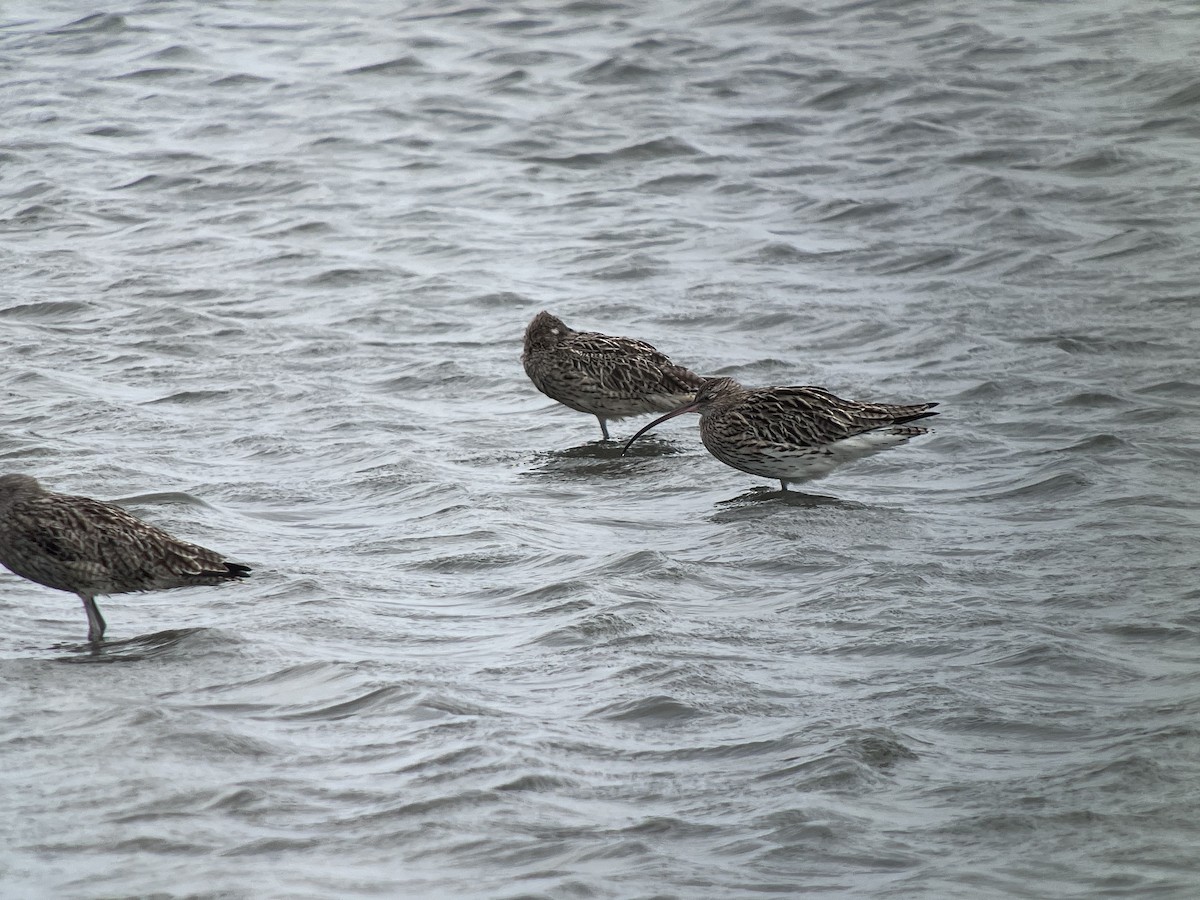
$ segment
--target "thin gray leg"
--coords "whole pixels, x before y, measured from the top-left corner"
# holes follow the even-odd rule
[[[788,493],[788,487],[787,482],[781,479],[780,481],[781,487],[781,492]]]
[[[605,419],[597,415],[598,420],[602,431],[603,439],[606,441],[610,440],[610,438]]]
[[[88,640],[94,643],[102,641],[106,627],[106,623],[93,597],[80,594],[89,623]]]

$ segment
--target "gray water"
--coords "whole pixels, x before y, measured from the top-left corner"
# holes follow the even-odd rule
[[[32,473],[53,489],[123,502],[136,515],[255,567],[248,584],[104,599],[110,645],[92,654],[78,599],[0,574],[0,895],[6,898],[309,898],[1194,897],[1200,894],[1200,588],[1196,588],[1200,457],[1200,214],[1200,8],[1187,2],[663,2],[157,3],[8,3],[0,11],[0,471]],[[545,307],[576,327],[645,338],[690,367],[756,384],[820,384],[850,398],[941,403],[935,434],[837,472],[794,498],[707,455],[691,417],[665,424],[624,459],[592,420],[536,393],[518,362],[524,323]],[[613,437],[628,437],[645,419],[616,423]]]

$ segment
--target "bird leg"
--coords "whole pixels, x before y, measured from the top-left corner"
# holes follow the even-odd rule
[[[788,493],[788,485],[786,481],[781,479],[780,481],[781,487],[781,493]]]
[[[602,416],[596,415],[602,430],[603,440],[607,441],[611,440],[608,431],[606,421]]]
[[[106,623],[93,597],[80,594],[89,623],[88,640],[93,643],[97,643],[103,640],[103,636],[106,629]]]

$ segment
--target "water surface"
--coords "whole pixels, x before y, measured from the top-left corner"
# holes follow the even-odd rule
[[[6,4],[0,29],[1,450],[4,471],[34,473],[52,488],[123,502],[137,515],[254,566],[246,585],[102,599],[111,643],[91,653],[78,599],[0,574],[0,894],[17,897],[305,898],[1196,897],[1200,595],[1196,580],[1200,311],[1196,293],[1200,12],[1183,3],[627,3],[231,3]],[[518,363],[523,325],[544,307],[577,327],[642,337],[696,370],[756,384],[819,384],[847,397],[941,404],[934,435],[840,471],[794,499],[709,457],[691,420],[673,420],[621,458],[593,421],[537,394]],[[645,419],[612,427],[627,438]]]

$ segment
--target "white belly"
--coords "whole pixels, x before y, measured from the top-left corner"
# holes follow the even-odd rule
[[[723,445],[705,444],[714,457],[734,468],[759,476],[794,483],[813,480],[824,476],[843,464],[872,455],[904,443],[912,437],[911,433],[897,433],[889,429],[863,433],[818,447],[797,447],[774,444],[754,446],[754,452],[745,452]]]

